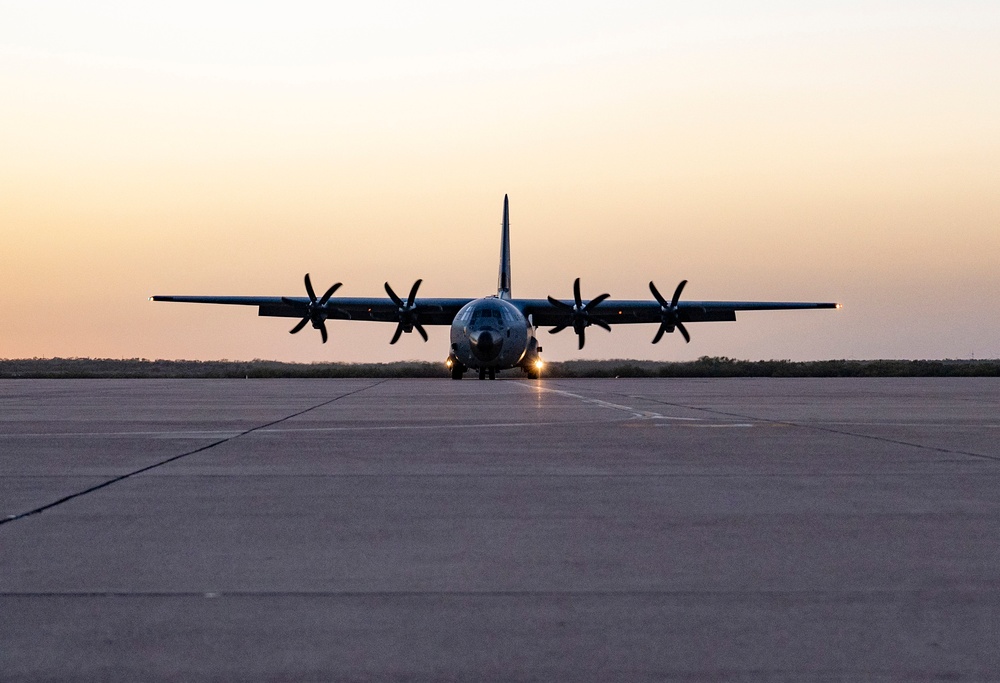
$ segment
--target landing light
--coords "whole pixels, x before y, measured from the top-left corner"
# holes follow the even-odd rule
[[[544,363],[541,359],[537,359],[534,363],[534,367],[539,370],[540,370],[544,367]]]
[[[843,304],[839,303],[837,303],[835,307],[838,310],[843,308]]]
[[[447,359],[445,363],[446,367],[450,368],[453,366],[453,362],[451,358]]]

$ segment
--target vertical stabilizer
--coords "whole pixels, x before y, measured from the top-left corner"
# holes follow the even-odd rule
[[[502,230],[500,257],[500,264],[497,294],[499,298],[509,300],[511,297],[511,275],[510,252],[508,196],[505,193],[503,209]]]

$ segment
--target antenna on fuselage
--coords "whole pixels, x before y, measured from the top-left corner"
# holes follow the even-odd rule
[[[510,252],[509,229],[509,218],[508,197],[505,193],[503,209],[502,230],[500,258],[500,262],[497,297],[508,301],[511,297],[511,275]]]

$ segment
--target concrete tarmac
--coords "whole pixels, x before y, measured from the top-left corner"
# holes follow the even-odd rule
[[[1000,680],[1000,381],[993,379],[794,379],[454,381],[442,380],[15,380],[0,382],[0,680],[524,681],[697,680]]]

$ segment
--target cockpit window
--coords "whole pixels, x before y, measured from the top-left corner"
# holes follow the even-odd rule
[[[480,320],[492,322],[502,326],[501,321],[505,324],[514,324],[517,319],[515,313],[505,307],[484,307],[482,308],[471,308],[463,312],[462,317],[463,320],[473,321]]]
[[[507,312],[501,309],[487,308],[481,308],[470,311],[470,319],[473,321],[483,319],[487,319],[491,322],[496,322],[498,325],[500,321],[508,321],[511,319]]]

